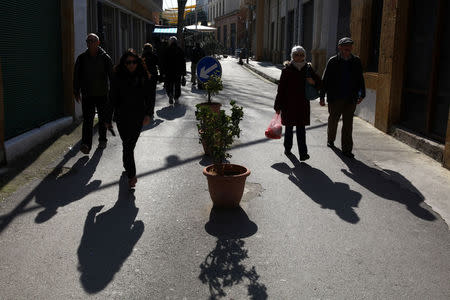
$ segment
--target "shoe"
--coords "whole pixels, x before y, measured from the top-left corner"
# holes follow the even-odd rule
[[[80,147],[80,151],[84,154],[87,154],[85,155],[89,154],[90,150],[90,147],[88,145],[84,144],[83,143]]]
[[[303,154],[305,155],[300,155],[300,161],[305,161],[309,159],[311,157],[307,154]]]
[[[130,187],[130,189],[135,187],[137,182],[137,177],[135,176],[132,178],[128,179],[129,189]]]
[[[342,153],[343,155],[349,158],[353,159],[355,156],[351,151],[346,151]]]
[[[169,104],[173,104],[174,102],[173,101],[173,97],[169,97]]]
[[[334,142],[327,142],[327,146],[330,148],[335,148]]]
[[[107,142],[105,141],[100,141],[98,147],[100,149],[105,149],[107,146]]]

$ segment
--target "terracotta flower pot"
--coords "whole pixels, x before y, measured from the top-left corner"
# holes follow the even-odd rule
[[[239,206],[244,190],[246,179],[250,174],[250,170],[243,166],[232,164],[225,164],[224,176],[219,175],[215,170],[216,165],[211,165],[204,168],[203,173],[207,178],[209,191],[210,195],[215,207],[219,207],[234,208]]]
[[[206,102],[202,103],[199,104],[202,106],[209,106],[213,112],[218,113],[219,113],[221,106],[221,104],[216,102],[210,102],[212,103]]]

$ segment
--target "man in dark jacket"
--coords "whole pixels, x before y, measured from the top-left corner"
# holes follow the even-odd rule
[[[173,35],[169,40],[169,45],[166,51],[164,59],[164,71],[166,82],[166,91],[169,98],[169,103],[173,104],[174,99],[177,104],[179,98],[181,94],[181,85],[182,77],[186,76],[186,65],[184,53],[182,49],[177,45],[177,38]]]
[[[107,142],[106,136],[107,124],[112,123],[109,116],[108,93],[108,82],[111,78],[112,70],[112,61],[109,55],[99,46],[100,42],[97,35],[90,33],[86,40],[88,49],[77,58],[74,69],[74,80],[73,84],[75,100],[82,103],[83,122],[82,135],[82,143],[80,151],[87,155],[90,151],[92,146],[93,130],[93,124],[96,108],[100,119],[98,125],[99,131],[99,148],[103,149],[106,148]]]
[[[205,57],[205,53],[203,49],[201,47],[200,43],[197,42],[195,46],[192,51],[191,64],[191,81],[194,86],[196,84],[197,76],[197,65],[200,60],[204,57]]]
[[[360,59],[352,54],[353,46],[353,39],[346,37],[340,40],[338,44],[339,53],[328,61],[323,77],[323,89],[321,90],[320,105],[325,106],[325,95],[327,95],[328,108],[329,112],[328,127],[328,140],[327,145],[333,149],[339,120],[342,114],[343,123],[342,130],[342,151],[345,156],[353,158],[354,154],[352,153],[353,145],[352,134],[353,120],[353,116],[356,109],[356,105],[362,102],[366,94],[362,66]]]
[[[159,62],[158,57],[155,53],[153,47],[149,42],[144,45],[142,57],[144,57],[143,58],[148,71],[150,74],[150,81],[149,79],[150,91],[151,103],[155,104],[156,96],[156,88],[158,80],[158,70]]]

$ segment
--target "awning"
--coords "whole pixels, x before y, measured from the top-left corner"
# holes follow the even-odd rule
[[[153,33],[162,34],[177,34],[177,28],[155,28],[153,32]]]
[[[185,29],[193,31],[204,32],[213,32],[217,30],[217,28],[211,27],[200,25],[188,25],[190,26],[186,26]]]

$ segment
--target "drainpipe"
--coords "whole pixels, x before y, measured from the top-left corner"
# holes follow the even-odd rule
[[[1,58],[0,61],[0,165],[4,165],[6,162],[5,149],[4,145],[5,137],[5,128],[4,107],[4,98],[3,81],[1,63]]]

